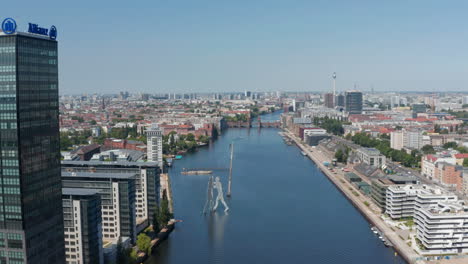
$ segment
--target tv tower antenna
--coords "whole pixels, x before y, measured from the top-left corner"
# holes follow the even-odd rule
[[[336,96],[336,72],[334,72],[332,76],[333,80],[333,104],[335,107],[336,103],[335,104]]]

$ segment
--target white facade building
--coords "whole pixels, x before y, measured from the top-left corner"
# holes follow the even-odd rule
[[[468,215],[467,208],[460,202],[438,202],[437,204],[425,207],[417,208],[415,214],[414,220],[416,227],[416,235],[424,247],[423,253],[428,254],[449,254],[468,253]]]
[[[162,131],[157,124],[152,124],[150,128],[147,131],[147,157],[148,161],[155,162],[157,162],[162,169],[163,163],[163,148],[162,137],[163,133]]]
[[[419,149],[423,147],[422,143],[423,141],[423,136],[421,132],[419,131],[405,131],[404,141],[403,143],[404,147],[412,149]]]
[[[458,200],[456,195],[449,193],[439,188],[426,185],[396,185],[388,187],[386,195],[386,212],[392,219],[409,218],[414,216],[415,209],[418,208],[436,204],[441,201],[456,201]]]
[[[390,144],[392,149],[400,150],[403,148],[415,149],[419,149],[423,147],[424,146],[423,137],[422,133],[419,131],[414,131],[403,130],[399,131],[394,131],[390,133],[391,140]]]
[[[392,131],[390,135],[390,147],[397,150],[401,150],[404,146],[404,132],[400,130],[398,131]]]
[[[380,153],[380,151],[374,148],[359,148],[356,153],[359,158],[362,162],[367,164],[371,166],[381,167],[385,165],[386,159],[386,157]]]

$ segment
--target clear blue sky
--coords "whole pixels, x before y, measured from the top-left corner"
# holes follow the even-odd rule
[[[45,27],[55,24],[58,30],[60,85],[61,93],[101,92],[105,93],[122,91],[159,93],[178,92],[240,91],[247,89],[254,91],[298,90],[313,91],[331,89],[331,73],[337,71],[337,86],[339,90],[351,89],[356,82],[361,90],[368,90],[372,86],[378,91],[418,90],[439,91],[449,90],[468,91],[468,1],[413,0],[409,1],[370,1],[346,0],[341,1],[297,0],[192,0],[188,1],[168,0],[136,1],[27,1],[17,0],[2,5],[2,17],[14,17],[20,30],[27,31],[27,22],[35,22]]]

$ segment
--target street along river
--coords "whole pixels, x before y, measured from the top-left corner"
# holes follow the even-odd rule
[[[147,264],[229,263],[285,263],[384,264],[405,263],[401,258],[395,257],[392,249],[387,247],[373,234],[367,221],[336,188],[316,166],[311,160],[303,156],[297,146],[287,146],[278,134],[280,130],[272,128],[260,129],[228,129],[209,146],[175,161],[170,173],[174,198],[175,218],[183,220],[176,228],[168,240],[161,245]],[[234,143],[235,148],[233,174],[232,197],[226,200],[231,210],[226,215],[221,204],[216,214],[202,215],[209,176],[180,174],[183,168],[227,168],[229,164],[229,143]],[[214,171],[214,175],[220,177],[226,194],[228,171]],[[266,116],[262,116],[262,120],[279,120],[279,112]]]

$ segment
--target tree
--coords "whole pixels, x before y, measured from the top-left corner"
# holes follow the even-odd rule
[[[170,212],[168,199],[167,197],[166,190],[164,190],[163,195],[163,197],[161,201],[160,207],[158,220],[160,224],[161,227],[166,227],[169,221],[172,217],[172,213]]]
[[[129,261],[125,263],[127,264],[128,263],[133,264],[137,262],[138,256],[138,252],[134,249],[129,249]]]
[[[421,150],[424,154],[435,154],[435,151],[432,145],[426,145],[422,147]]]
[[[447,149],[451,148],[453,149],[457,148],[458,144],[455,142],[448,142],[444,144],[443,147],[443,148]]]
[[[465,158],[463,162],[463,167],[468,167],[468,158]]]
[[[343,151],[340,149],[338,149],[335,153],[335,158],[336,158],[338,162],[343,162]]]
[[[195,141],[195,137],[192,133],[188,133],[190,134],[187,134],[186,139],[188,141]]]
[[[140,251],[142,251],[148,254],[149,256],[151,253],[151,238],[147,235],[144,233],[142,233],[138,235],[136,243]]]
[[[159,207],[157,204],[155,207],[155,213],[154,211],[152,226],[153,224],[153,230],[155,233],[159,233],[161,224],[159,221],[159,216],[160,212]]]
[[[130,249],[128,249],[124,248],[122,244],[120,239],[119,238],[117,245],[117,264],[126,264],[131,263],[130,256]]]

